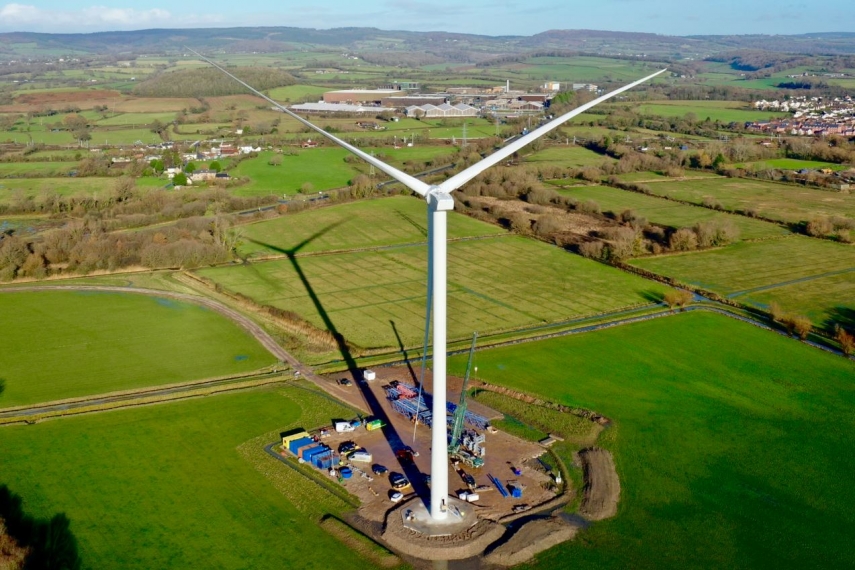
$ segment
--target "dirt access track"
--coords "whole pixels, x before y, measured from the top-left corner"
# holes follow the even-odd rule
[[[582,463],[585,483],[583,500],[579,512],[583,516],[589,520],[595,521],[613,517],[617,512],[617,506],[620,496],[620,485],[612,455],[609,451],[597,448],[592,448],[579,452],[579,456]]]

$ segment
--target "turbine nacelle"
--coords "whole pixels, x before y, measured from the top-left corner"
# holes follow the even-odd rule
[[[428,191],[426,196],[428,203],[434,211],[450,211],[454,209],[454,201],[450,193],[439,186],[432,186]]]

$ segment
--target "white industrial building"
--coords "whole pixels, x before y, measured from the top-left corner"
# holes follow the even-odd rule
[[[445,103],[441,105],[428,104],[417,106],[415,105],[407,107],[405,111],[408,117],[444,118],[455,117],[475,117],[479,115],[479,110],[472,106],[461,103],[454,105]]]

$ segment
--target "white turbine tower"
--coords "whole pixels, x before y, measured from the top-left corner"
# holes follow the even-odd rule
[[[554,119],[437,185],[430,185],[385,163],[314,125],[249,85],[209,59],[188,48],[193,53],[296,120],[359,157],[426,199],[428,206],[428,303],[433,305],[433,381],[431,475],[430,515],[434,521],[447,519],[448,479],[448,449],[446,417],[446,389],[447,241],[447,212],[455,208],[451,193],[487,169],[583,112],[664,72],[664,69],[604,95]]]

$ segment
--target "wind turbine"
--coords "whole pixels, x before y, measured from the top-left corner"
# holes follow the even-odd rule
[[[451,193],[487,169],[583,112],[615,96],[639,85],[667,71],[663,69],[591,101],[545,124],[439,184],[430,185],[393,167],[316,126],[254,88],[211,60],[188,48],[192,53],[233,79],[286,114],[340,146],[344,148],[425,198],[428,205],[428,286],[425,337],[427,341],[430,313],[433,305],[433,380],[431,474],[430,516],[435,521],[447,520],[448,478],[448,449],[446,417],[447,384],[446,379],[447,335],[446,327],[447,307],[447,212],[455,209]]]

